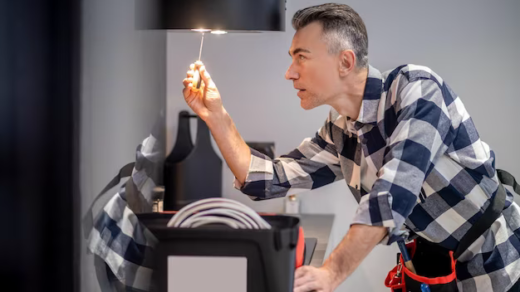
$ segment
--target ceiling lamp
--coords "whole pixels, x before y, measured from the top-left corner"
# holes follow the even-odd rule
[[[285,31],[285,20],[286,0],[136,0],[136,22],[137,28],[142,29],[185,30],[201,30],[210,31],[216,34],[222,34],[228,32],[240,32]]]

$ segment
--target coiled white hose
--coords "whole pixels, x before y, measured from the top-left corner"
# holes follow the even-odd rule
[[[249,207],[237,201],[225,198],[210,198],[197,201],[184,207],[175,214],[170,220],[166,226],[170,227],[193,228],[209,224],[219,223],[224,224],[236,229],[270,229],[271,227],[261,216]]]

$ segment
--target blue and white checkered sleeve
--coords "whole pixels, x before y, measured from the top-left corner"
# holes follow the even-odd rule
[[[336,148],[330,137],[330,115],[324,126],[319,129],[314,138],[307,138],[295,149],[289,153],[278,158],[272,159],[265,155],[251,148],[251,158],[249,170],[244,185],[242,185],[235,179],[234,186],[253,200],[263,200],[286,196],[288,194],[293,194],[312,189],[315,189],[343,178]]]
[[[353,223],[377,226],[383,226],[388,228],[388,235],[380,242],[388,245],[405,235],[404,222],[411,213],[417,202],[417,198],[425,179],[433,167],[436,160],[447,148],[453,135],[450,134],[452,129],[450,116],[445,103],[445,95],[449,95],[444,88],[443,84],[432,78],[409,78],[403,75],[397,88],[395,108],[397,116],[394,120],[385,117],[384,125],[396,125],[390,137],[382,167],[378,173],[378,178],[370,192],[361,198]]]

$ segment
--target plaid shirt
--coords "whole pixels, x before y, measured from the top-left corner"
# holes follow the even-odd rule
[[[151,279],[153,271],[153,251],[157,241],[154,235],[139,222],[135,213],[152,213],[152,191],[155,186],[162,184],[162,166],[164,162],[164,139],[165,127],[162,113],[150,135],[137,147],[135,163],[132,175],[113,197],[109,200],[95,220],[93,228],[88,239],[88,251],[102,259],[110,271],[107,281],[111,287],[111,291],[125,291],[142,292],[152,290]]]
[[[405,65],[383,74],[370,66],[359,117],[355,122],[331,109],[326,121],[313,138],[305,139],[297,149],[274,160],[252,149],[250,168],[243,187],[235,179],[235,187],[256,200],[270,199],[321,187],[344,178],[360,204],[352,223],[388,227],[389,234],[381,243],[390,244],[402,237],[406,237],[409,230],[426,239],[454,251],[463,236],[483,213],[498,188],[494,153],[480,138],[474,125],[461,100],[442,79],[428,68],[414,65]],[[507,192],[506,204],[501,215],[486,232],[463,253],[456,265],[459,291],[506,291],[520,278],[520,207],[514,203],[512,194]]]

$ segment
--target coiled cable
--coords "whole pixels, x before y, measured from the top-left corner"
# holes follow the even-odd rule
[[[170,220],[167,225],[168,227],[193,228],[209,224],[224,224],[235,229],[270,229],[271,227],[259,214],[249,207],[235,200],[224,198],[210,198],[197,201],[186,206],[177,212]]]

